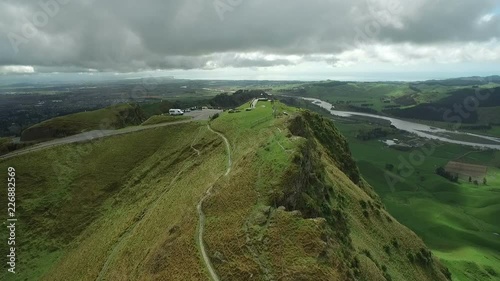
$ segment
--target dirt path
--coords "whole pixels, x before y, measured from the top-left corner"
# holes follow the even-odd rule
[[[220,281],[220,280],[211,262],[209,257],[203,240],[203,236],[205,224],[205,215],[203,212],[203,204],[208,197],[212,194],[212,190],[214,186],[213,184],[206,192],[205,194],[199,202],[197,206],[197,210],[199,218],[199,222],[197,238],[197,242],[199,246],[202,257],[206,268],[209,273],[211,280],[216,281]],[[214,131],[208,124],[208,129],[212,132],[220,136],[224,140],[226,147],[228,155],[228,161],[226,173],[225,172],[224,177],[228,175],[231,172],[232,166],[231,148],[228,139],[221,133]]]
[[[124,246],[133,233],[139,228],[146,217],[153,210],[157,207],[161,199],[164,195],[177,180],[191,165],[188,164],[183,166],[170,183],[168,188],[165,189],[154,201],[147,205],[151,206],[147,209],[151,211],[144,210],[140,220],[129,226],[125,232],[119,238],[117,243],[113,247],[104,264],[101,269],[96,281],[103,281],[105,277],[109,270],[110,265],[115,259],[115,258],[119,252]],[[202,153],[194,147],[196,140],[202,131],[200,130],[190,146],[196,153],[198,157]],[[214,131],[209,128],[212,132]]]

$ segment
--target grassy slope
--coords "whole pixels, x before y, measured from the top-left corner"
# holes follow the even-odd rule
[[[208,247],[214,255],[213,261],[222,280],[348,280],[355,278],[370,280],[384,280],[390,276],[395,280],[445,280],[437,264],[431,261],[427,267],[409,261],[408,253],[417,256],[419,251],[425,247],[419,238],[389,216],[371,193],[368,186],[361,188],[357,186],[338,168],[325,147],[316,143],[316,148],[311,150],[306,139],[292,135],[287,127],[290,119],[285,116],[273,120],[269,103],[260,103],[256,111],[233,114],[224,114],[214,122],[213,127],[226,134],[230,140],[234,153],[234,166],[230,178],[216,187],[214,196],[207,202],[206,212],[207,218],[206,240]],[[308,159],[321,159],[318,167],[325,167],[314,172],[323,175],[321,181],[302,186],[303,191],[298,193],[297,205],[301,210],[280,208],[275,198],[282,198],[293,182],[286,183],[291,179],[301,179],[300,173],[308,167],[295,163],[310,153],[316,156]],[[330,214],[324,217],[307,216],[307,212],[325,215]],[[333,143],[339,140],[330,133],[323,132],[332,138]],[[288,108],[281,108],[289,112],[294,111]]]
[[[156,115],[151,117],[143,123],[141,125],[145,126],[148,125],[152,125],[164,123],[168,123],[178,121],[186,120],[190,119],[190,117],[184,116],[178,116],[160,115]]]
[[[18,280],[72,280],[77,276],[81,280],[95,280],[110,254],[114,253],[106,280],[116,280],[124,276],[142,275],[151,278],[164,278],[174,273],[178,280],[202,279],[203,272],[193,240],[197,219],[195,206],[210,182],[214,180],[223,170],[224,150],[218,137],[207,130],[204,124],[190,123],[182,125],[154,129],[105,139],[82,145],[70,145],[33,153],[0,163],[0,169],[5,171],[7,166],[15,166],[18,172],[18,212],[20,216],[18,234],[19,250]],[[186,139],[193,140],[194,146],[203,153],[198,157]],[[4,195],[1,204],[6,205]]]
[[[5,138],[0,138],[0,155],[5,153],[9,152],[8,146],[11,142],[12,141],[11,138],[9,138],[3,137]]]
[[[492,233],[499,233],[497,221],[500,207],[498,203],[500,199],[500,170],[491,167],[488,179],[489,187],[478,187],[464,183],[458,185],[449,182],[434,174],[436,168],[461,155],[466,155],[459,160],[472,163],[500,167],[500,152],[475,152],[467,148],[454,145],[442,145],[432,154],[428,156],[423,164],[415,167],[415,172],[403,182],[397,183],[394,190],[390,189],[384,174],[386,164],[390,163],[396,166],[400,163],[399,156],[409,160],[409,152],[396,151],[385,147],[382,143],[375,141],[363,142],[356,139],[355,135],[358,130],[367,126],[359,124],[345,124],[337,123],[341,130],[349,139],[355,157],[358,161],[362,174],[374,187],[383,200],[391,214],[404,224],[416,232],[426,243],[449,267],[456,280],[500,280],[500,272],[490,270],[498,267],[500,260],[500,240]]]
[[[226,157],[222,141],[218,136],[208,131],[204,123],[192,123],[143,131],[104,139],[92,143],[68,145],[37,152],[0,163],[0,171],[14,165],[18,171],[19,259],[19,280],[96,280],[99,276],[106,280],[142,279],[175,280],[205,280],[207,276],[196,248],[195,235],[198,219],[195,206],[208,188],[215,183],[214,195],[208,199],[204,208],[207,216],[205,241],[216,269],[223,280],[350,280],[354,279],[379,280],[391,277],[395,280],[444,280],[440,267],[429,255],[420,239],[389,216],[367,185],[358,187],[336,166],[335,149],[320,143],[310,135],[306,138],[290,134],[289,123],[294,117],[285,115],[273,120],[269,103],[260,103],[255,111],[232,114],[224,113],[212,126],[225,134],[231,142],[234,162],[230,177],[216,181],[224,173]],[[319,126],[318,136],[331,137],[339,152],[347,153],[344,143],[334,129],[313,118],[304,129],[314,124]],[[289,197],[296,199],[296,205],[301,212],[278,207]],[[279,106],[280,110],[294,114],[295,109]],[[301,192],[293,194],[290,186],[298,187]],[[201,151],[199,157],[190,145]],[[303,174],[309,182],[300,182]],[[411,262],[408,257],[409,252],[415,261]]]
[[[128,104],[122,104],[94,111],[78,113],[60,117],[48,120],[33,126],[22,132],[22,140],[29,140],[48,139],[67,136],[77,134],[86,131],[101,129],[116,129],[125,127],[131,125],[140,125],[145,119],[142,112],[137,106]]]

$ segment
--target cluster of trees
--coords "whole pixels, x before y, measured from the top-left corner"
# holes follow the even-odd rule
[[[353,105],[349,105],[348,107],[348,111],[349,110],[357,112],[360,112],[374,114],[378,114],[378,111],[372,108],[362,107]]]
[[[458,182],[459,177],[457,176],[459,175],[450,173],[443,168],[444,167],[440,167],[436,169],[436,174],[445,178],[453,182]]]
[[[436,174],[437,174],[453,182],[458,182],[459,178],[458,174],[453,174],[449,172],[448,172],[442,167],[440,167],[436,169]],[[469,176],[469,183],[474,183],[475,185],[479,185],[479,181],[477,180],[473,180],[471,176]],[[483,178],[483,185],[487,185],[487,179],[485,178]]]
[[[228,108],[232,108],[237,107],[250,100],[254,98],[269,98],[269,95],[265,91],[261,90],[239,90],[231,95],[226,93],[218,95],[209,101],[211,106],[215,107]]]
[[[358,133],[356,137],[361,140],[366,141],[374,139],[383,138],[387,137],[393,133],[392,130],[382,128],[378,127],[371,130],[360,130]]]
[[[473,180],[471,176],[469,176],[469,183],[474,183],[475,185],[479,185],[479,181],[477,180]],[[487,179],[485,178],[483,178],[483,185],[487,185]]]
[[[404,106],[415,105],[418,103],[412,95],[406,95],[399,97],[393,100],[396,104]]]
[[[465,125],[460,126],[460,129],[463,130],[488,130],[492,129],[492,125],[488,124],[484,125]]]

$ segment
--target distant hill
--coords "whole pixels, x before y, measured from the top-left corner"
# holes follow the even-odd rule
[[[25,280],[209,280],[197,240],[200,218],[197,209],[199,203],[204,212],[205,230],[202,237],[210,261],[221,280],[378,280],[439,281],[450,280],[449,272],[430,252],[419,237],[398,222],[389,214],[372,188],[363,180],[353,159],[347,142],[331,121],[316,114],[275,103],[262,102],[255,110],[235,113],[222,113],[210,126],[228,139],[231,155],[229,163],[225,141],[203,123],[193,122],[107,138],[90,143],[66,145],[28,154],[0,163],[0,170],[6,170],[8,166],[19,167],[17,199],[22,202],[17,228],[19,247],[18,279]],[[6,196],[0,196],[0,204],[7,205]],[[2,243],[0,249],[7,253],[7,243]],[[278,115],[273,115],[273,105],[277,110]]]
[[[465,86],[484,85],[490,83],[500,83],[500,76],[496,75],[497,76],[478,77],[480,76],[470,77],[454,78],[450,79],[438,80],[431,80],[414,83],[417,84],[435,85],[450,86]]]
[[[480,121],[484,124],[489,124],[498,123],[497,119],[492,116],[481,115],[485,113],[485,108],[500,108],[500,87],[489,89],[481,89],[465,88],[449,92],[446,96],[433,102],[424,103],[411,107],[399,109],[388,109],[383,112],[398,117],[416,119],[447,122],[446,118],[450,119],[454,116],[459,116],[462,123],[469,124],[475,124]],[[459,105],[466,112],[463,116],[454,108]],[[472,107],[476,106],[476,102],[478,107],[473,110],[467,110],[465,106]],[[478,99],[476,96],[488,98],[482,100]]]
[[[182,109],[194,107],[211,106],[211,107],[228,109],[237,107],[255,98],[269,97],[268,93],[262,90],[239,90],[233,93],[225,93],[219,94],[211,98],[207,98],[179,100],[174,101],[164,100],[160,102],[142,104],[141,107],[148,118],[152,116],[168,113],[169,109],[174,108]]]
[[[147,119],[139,106],[132,104],[121,104],[94,111],[78,113],[60,117],[48,120],[33,126],[23,131],[21,137],[21,141],[35,141],[46,140],[65,137],[87,131],[102,129],[117,129],[133,125],[139,125]]]
[[[213,98],[209,101],[210,105],[214,107],[229,108],[234,108],[252,100],[254,98],[268,98],[269,96],[265,91],[261,90],[239,90],[230,95],[226,93],[218,95]]]

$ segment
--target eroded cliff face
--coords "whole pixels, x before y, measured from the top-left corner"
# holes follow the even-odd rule
[[[294,217],[298,221],[312,220],[320,223],[319,239],[324,242],[323,246],[313,255],[322,268],[330,268],[334,271],[319,270],[300,280],[314,280],[306,278],[317,278],[317,280],[451,280],[449,271],[434,257],[421,240],[410,230],[396,221],[385,209],[381,201],[370,186],[363,181],[345,139],[337,130],[331,121],[320,116],[306,111],[295,117],[289,123],[289,130],[292,135],[304,139],[299,151],[293,159],[293,163],[290,168],[282,177],[281,192],[274,193],[279,195],[272,198],[274,206],[283,206],[287,212],[300,213]]]

